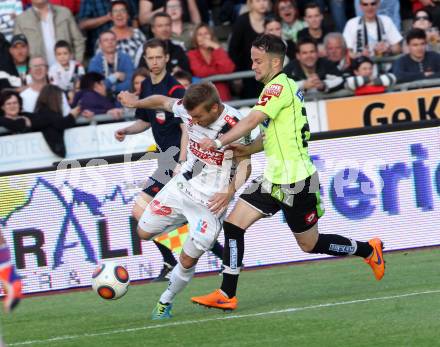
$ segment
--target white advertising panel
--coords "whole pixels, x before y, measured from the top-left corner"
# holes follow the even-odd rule
[[[154,159],[141,161],[79,168],[0,177],[0,227],[11,248],[13,258],[24,281],[24,292],[30,293],[88,286],[94,269],[99,262],[113,260],[126,266],[132,280],[151,278],[157,275],[162,265],[160,254],[151,242],[141,242],[136,238],[135,225],[130,217],[133,199],[156,165]],[[323,196],[326,212],[319,223],[321,233],[336,233],[364,241],[375,236],[382,237],[387,250],[393,250],[436,245],[440,243],[440,128],[437,127],[379,134],[312,141],[310,151],[319,170]],[[300,250],[282,216],[278,214],[270,218],[259,221],[247,231],[244,263],[248,267],[301,261],[322,258],[327,256],[306,254]],[[218,270],[221,262],[210,253],[203,256],[197,267],[197,273]],[[260,154],[252,157],[253,176],[261,175],[264,165],[264,156]],[[179,246],[169,240],[176,251]]]

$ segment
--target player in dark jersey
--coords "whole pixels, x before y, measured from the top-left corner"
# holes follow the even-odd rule
[[[181,120],[169,112],[146,109],[136,109],[136,122],[129,126],[115,131],[116,140],[123,141],[126,135],[137,134],[151,128],[160,154],[158,158],[158,168],[149,179],[146,187],[138,196],[132,211],[133,215],[138,222],[147,205],[153,198],[173,176],[173,171],[186,160],[186,151],[181,149],[186,149],[188,142],[187,130]],[[150,71],[150,77],[145,79],[142,84],[140,98],[142,99],[151,95],[162,95],[175,98],[183,98],[185,90],[166,70],[166,65],[169,59],[166,44],[158,39],[151,39],[145,45],[144,49],[146,62]],[[158,242],[154,241],[164,260],[164,265],[159,275],[154,281],[165,281],[167,275],[177,263],[170,249]],[[212,250],[215,255],[222,259],[223,248],[217,241]]]

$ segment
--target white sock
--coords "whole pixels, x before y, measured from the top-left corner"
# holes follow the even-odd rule
[[[184,268],[179,262],[174,268],[171,274],[169,282],[168,287],[163,293],[160,298],[160,303],[170,303],[174,300],[175,296],[183,290],[192,278],[195,272],[195,266],[188,269]]]

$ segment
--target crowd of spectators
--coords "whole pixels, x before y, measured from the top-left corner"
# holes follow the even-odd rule
[[[48,113],[46,105],[44,111],[52,121],[62,116],[70,121],[55,124],[58,134],[66,127],[73,125],[78,115],[92,117],[97,114],[107,113],[116,119],[122,118],[125,112],[117,102],[116,95],[123,90],[130,90],[142,96],[142,82],[150,76],[154,62],[147,62],[145,44],[152,39],[162,40],[166,47],[166,70],[185,87],[202,78],[220,74],[251,70],[250,48],[253,40],[262,33],[268,33],[282,37],[288,47],[284,71],[299,83],[306,93],[319,91],[325,93],[344,88],[354,91],[358,95],[383,92],[396,83],[440,77],[440,1],[432,0],[356,0],[352,2],[341,0],[252,0],[242,1],[220,0],[94,0],[0,0],[0,87],[1,97],[0,124],[15,132],[34,130],[47,126],[47,122],[40,122],[42,109],[37,107],[39,98],[47,86],[58,86],[48,92],[55,94],[61,91],[58,108]],[[222,100],[256,98],[263,86],[250,78],[216,83]],[[396,57],[385,63],[376,63],[385,57]],[[57,146],[56,153],[60,155],[65,152]]]

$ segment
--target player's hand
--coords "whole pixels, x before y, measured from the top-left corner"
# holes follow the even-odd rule
[[[216,145],[214,141],[214,140],[207,138],[203,138],[200,142],[200,146],[202,150],[208,150],[217,149]]]
[[[134,93],[126,92],[128,91],[124,91],[120,93],[119,92],[118,98],[119,102],[125,107],[131,108],[135,108],[138,100],[138,98]]]
[[[125,137],[126,137],[126,133],[125,129],[119,129],[115,131],[114,135],[117,141],[118,140],[120,142],[124,141]]]
[[[227,208],[229,203],[232,198],[230,192],[220,192],[218,193],[217,193],[210,199],[208,203],[208,207],[213,214],[218,215],[222,214],[226,209]]]
[[[179,163],[178,162],[173,170],[172,177],[174,177],[179,174],[181,170],[182,164]]]

